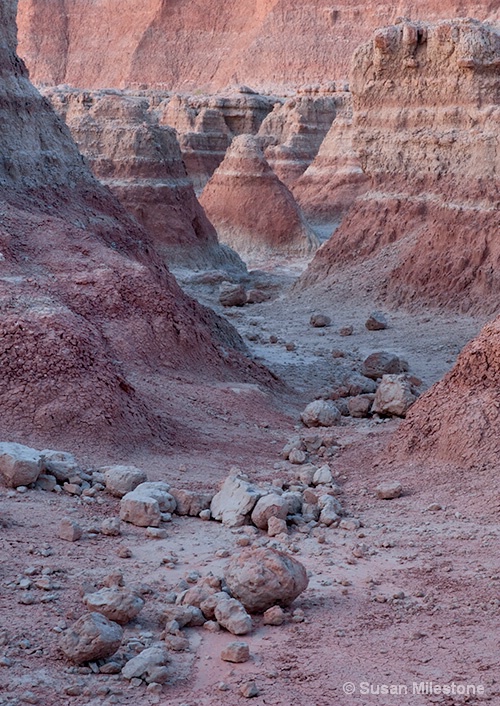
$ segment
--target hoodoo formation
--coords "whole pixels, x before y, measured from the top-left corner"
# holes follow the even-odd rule
[[[84,163],[65,125],[29,82],[25,68],[15,54],[15,3],[2,2],[0,83],[2,131],[0,137],[1,222],[0,229],[2,256],[0,339],[3,375],[0,396],[2,404],[1,437],[43,443],[98,438],[100,443],[136,443],[141,440],[170,439],[172,430],[168,415],[147,399],[134,381],[140,371],[207,370],[220,377],[235,376],[249,365],[233,347],[243,349],[242,341],[232,328],[184,295],[163,264],[147,234],[128,215],[108,191],[96,181]]]
[[[217,230],[220,239],[241,254],[252,255],[275,254],[306,255],[318,247],[319,241],[305,220],[291,193],[272,170],[266,160],[258,138],[246,135],[234,139],[223,162],[211,178],[201,196],[201,203]]]
[[[302,286],[324,281],[351,263],[365,262],[368,268],[375,258],[385,257],[383,281],[378,284],[378,295],[391,305],[422,303],[458,310],[491,313],[500,307],[499,244],[500,151],[497,144],[500,121],[499,78],[500,56],[500,33],[498,29],[471,19],[443,21],[433,25],[406,21],[377,31],[370,42],[356,50],[350,79],[353,96],[352,143],[371,185],[368,191],[354,202],[333,238],[322,248],[303,277]]]
[[[251,5],[214,0],[203,5],[181,0],[174,3],[155,0],[138,3],[133,0],[121,0],[118,15],[115,3],[107,0],[89,4],[83,0],[19,0],[19,21],[22,39],[19,52],[26,59],[35,82],[53,85],[65,83],[84,88],[131,87],[139,85],[193,93],[197,91],[212,92],[231,85],[244,83],[258,89],[276,91],[317,82],[321,76],[330,80],[347,77],[352,54],[359,44],[367,39],[375,28],[393,23],[397,18],[407,16],[428,21],[457,16],[470,16],[482,20],[500,20],[500,11],[497,0],[399,0],[393,3],[377,0],[361,4],[356,0],[339,0],[332,5],[320,0],[259,0]]]

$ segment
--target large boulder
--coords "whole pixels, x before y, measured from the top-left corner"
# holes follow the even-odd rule
[[[276,493],[269,493],[258,500],[251,514],[251,520],[257,527],[264,530],[268,530],[268,522],[271,517],[275,517],[280,519],[285,520],[290,511],[288,501],[284,498]]]
[[[120,502],[120,519],[135,525],[145,527],[151,526],[158,527],[161,521],[162,513],[170,513],[174,511],[176,507],[176,503],[175,499],[169,492],[170,487],[167,483],[161,482],[144,482],[139,485],[132,491],[123,496]]]
[[[16,487],[29,484],[35,482],[40,474],[40,452],[32,448],[16,443],[0,442],[0,473],[3,477],[5,484],[11,487]]]
[[[98,470],[105,475],[105,482],[106,488],[111,494],[121,498],[128,493],[132,491],[139,485],[147,481],[147,476],[145,472],[133,466],[116,465],[103,467]]]
[[[378,386],[372,408],[372,412],[385,416],[393,416],[404,417],[411,406],[417,398],[412,385],[405,374],[401,375],[384,375],[381,382]]]
[[[295,559],[280,552],[272,549],[264,548],[254,549],[250,548],[243,551],[232,559],[226,568],[224,575],[227,585],[233,596],[239,599],[245,608],[251,613],[260,613],[277,604],[283,606],[289,605],[301,593],[305,590],[308,584],[308,577],[305,567]]]
[[[333,402],[322,400],[315,400],[308,404],[301,415],[301,419],[304,425],[308,427],[315,427],[324,426],[326,427],[333,426],[339,422],[341,418],[341,414],[338,407]]]
[[[109,620],[99,613],[92,612],[84,615],[72,626],[62,633],[59,644],[62,651],[69,659],[77,664],[109,657],[115,653],[120,646],[123,635],[123,630],[118,624]]]
[[[125,625],[136,617],[142,609],[144,605],[144,600],[133,591],[119,587],[108,587],[85,595],[83,600],[87,608],[91,611],[100,613],[110,620],[120,624]]]

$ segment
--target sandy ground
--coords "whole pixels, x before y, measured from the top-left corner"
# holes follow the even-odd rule
[[[237,666],[220,661],[221,648],[236,638],[225,631],[214,635],[199,628],[185,629],[191,650],[172,654],[172,679],[157,695],[114,675],[94,674],[71,666],[57,649],[58,632],[82,614],[81,587],[100,583],[114,568],[122,569],[127,585],[141,589],[147,604],[137,620],[125,627],[124,649],[135,650],[158,639],[163,628],[161,613],[165,593],[192,571],[220,573],[246,529],[230,530],[215,522],[178,517],[166,525],[166,539],[148,539],[143,529],[125,525],[120,538],[91,533],[104,517],[117,516],[119,501],[106,494],[90,505],[65,494],[0,490],[1,523],[0,604],[0,705],[98,706],[102,704],[235,705],[246,702],[238,690],[247,680],[255,680],[260,693],[253,703],[305,706],[390,706],[500,704],[498,633],[500,610],[500,569],[498,555],[500,493],[498,477],[486,470],[474,473],[433,464],[392,464],[382,452],[398,421],[344,420],[335,430],[341,451],[329,461],[342,492],[341,501],[353,528],[291,533],[286,546],[310,571],[310,585],[292,607],[304,609],[304,622],[289,620],[281,627],[263,626],[257,617],[255,631],[244,638],[250,645],[251,661]],[[178,382],[179,407],[191,407],[182,444],[162,455],[141,449],[126,458],[104,456],[102,462],[131,462],[143,466],[152,479],[163,478],[178,487],[215,489],[234,464],[258,481],[294,477],[298,468],[280,459],[279,450],[298,428],[299,410],[319,392],[334,384],[343,366],[353,366],[374,350],[389,350],[402,356],[427,387],[449,369],[461,347],[480,329],[480,319],[426,312],[388,312],[389,329],[369,333],[363,324],[371,310],[381,308],[373,298],[369,273],[348,272],[328,289],[302,292],[292,286],[306,263],[256,262],[252,282],[264,283],[273,294],[272,301],[223,312],[244,336],[251,351],[283,379],[289,388],[274,398],[254,385]],[[81,541],[72,544],[58,539],[57,528],[63,514],[76,519],[86,531]],[[406,492],[392,502],[375,499],[374,488],[380,480],[400,479]],[[183,284],[188,291],[218,310],[217,287]],[[314,330],[308,323],[313,312],[329,314],[332,326]],[[354,335],[341,338],[337,329],[350,324]],[[123,559],[117,553],[122,545],[130,548],[132,557]],[[174,551],[179,561],[171,569],[164,563]],[[19,579],[28,576],[32,583],[30,589],[19,588]],[[436,693],[440,687],[470,695]],[[332,350],[341,349],[346,356],[334,360]],[[285,349],[286,342],[296,343],[293,352]],[[253,541],[269,541],[260,532]],[[389,686],[398,694],[382,693]]]

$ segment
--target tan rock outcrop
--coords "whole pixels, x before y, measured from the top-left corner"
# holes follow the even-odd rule
[[[352,96],[347,90],[337,98],[337,116],[320,146],[317,154],[312,162],[291,188],[297,201],[304,213],[311,221],[319,223],[334,223],[340,220],[356,198],[367,190],[369,183],[368,177],[362,168],[360,158],[353,143]]]
[[[336,115],[337,109],[336,94],[318,95],[312,92],[303,93],[289,99],[283,104],[277,103],[274,109],[263,122],[258,133],[264,139],[266,159],[277,176],[290,188],[312,162]]]
[[[276,176],[265,159],[259,140],[251,135],[242,135],[234,139],[223,162],[211,178],[200,197],[200,201],[217,230],[220,240],[234,248],[238,253],[246,256],[272,254],[276,253],[302,255],[312,252],[319,244],[317,237],[306,223],[290,191]]]
[[[385,0],[371,0],[360,5],[359,0],[338,0],[333,5],[320,0],[258,0],[253,3],[231,3],[213,0],[198,4],[183,0],[173,3],[160,0],[123,0],[118,4],[109,0],[92,3],[81,0],[20,0],[21,53],[26,59],[34,80],[52,85],[67,83],[84,88],[153,86],[190,92],[211,91],[237,83],[244,83],[259,89],[279,90],[316,82],[321,75],[332,79],[346,77],[351,56],[355,48],[369,37],[375,27],[392,23],[400,16],[431,20],[450,17],[471,16],[482,20],[500,19],[498,0],[399,0],[390,3]]]
[[[216,268],[222,266],[243,270],[244,266],[235,253],[218,243],[216,232],[206,216],[197,199],[183,163],[175,131],[171,128],[158,124],[150,110],[151,98],[131,95],[117,91],[95,92],[72,90],[58,88],[45,91],[46,96],[70,128],[73,137],[96,177],[114,193],[125,208],[148,232],[157,249],[169,265]]]
[[[410,305],[417,302],[467,311],[493,312],[500,304],[498,213],[500,201],[500,151],[497,144],[500,121],[500,30],[474,20],[465,19],[428,24],[405,22],[376,31],[372,40],[355,52],[351,81],[354,102],[353,139],[364,172],[370,179],[370,190],[355,201],[334,237],[322,248],[301,281],[304,287],[325,279],[352,263],[369,262],[371,272],[381,271],[376,292],[389,303]],[[377,258],[384,258],[384,267],[377,268]]]
[[[3,2],[0,6],[0,155],[0,244],[2,276],[0,280],[0,360],[1,366],[0,401],[3,411],[0,426],[0,437],[43,448],[49,444],[73,448],[79,444],[122,444],[124,448],[145,439],[154,444],[174,437],[166,405],[157,400],[151,405],[142,374],[171,375],[172,368],[213,370],[214,375],[237,374],[243,361],[235,347],[243,350],[235,331],[184,295],[158,256],[145,231],[132,220],[108,190],[98,183],[86,166],[63,122],[29,82],[25,67],[15,54],[15,2]],[[134,385],[127,379],[134,370]]]

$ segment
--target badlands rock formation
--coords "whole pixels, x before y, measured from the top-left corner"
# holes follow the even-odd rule
[[[498,405],[498,389],[500,378],[500,316],[483,328],[478,337],[468,344],[461,353],[453,369],[449,372],[413,405],[391,444],[389,456],[401,458],[437,458],[465,468],[497,467],[500,450],[500,417]]]
[[[368,187],[369,179],[362,169],[360,159],[353,142],[352,107],[352,98],[350,92],[343,92],[343,98],[337,101],[337,116],[324,139],[314,160],[292,186],[292,192],[304,213],[311,221],[319,223],[331,223],[339,220],[347,211],[357,196],[365,192]]]
[[[312,162],[336,115],[340,95],[333,92],[329,95],[316,95],[312,91],[287,100],[283,105],[278,102],[273,110],[262,123],[259,134],[268,146],[265,150],[266,159],[277,176],[290,188]]]
[[[234,349],[242,343],[232,328],[185,296],[158,257],[146,234],[126,213],[110,193],[95,180],[77,150],[68,129],[30,83],[24,66],[15,53],[15,2],[1,2],[0,7],[0,185],[0,243],[2,276],[0,280],[0,359],[2,368],[0,437],[14,441],[28,440],[42,447],[84,442],[135,444],[141,441],[168,440],[173,432],[165,406],[140,380],[154,373],[167,384],[174,370],[211,370],[215,377],[239,376],[243,365],[250,375],[255,368]]]
[[[315,235],[306,223],[290,191],[277,177],[265,159],[259,140],[249,135],[243,135],[234,139],[224,161],[214,174],[203,191],[200,200],[210,219],[215,226],[221,241],[233,247],[238,253],[246,255],[270,255],[275,253],[301,255],[312,252],[319,244]]]
[[[360,262],[377,272],[379,258],[384,258],[384,279],[378,290],[388,303],[410,305],[416,301],[467,311],[494,312],[500,304],[498,213],[500,201],[500,152],[497,141],[500,122],[500,30],[470,19],[427,24],[404,21],[377,31],[370,42],[362,46],[354,55],[351,82],[354,103],[353,142],[364,172],[370,179],[370,190],[353,204],[334,237],[320,250],[301,284],[307,285],[328,277],[351,263]]]
[[[150,110],[150,101],[144,97],[123,94],[117,91],[97,92],[62,89],[55,89],[44,92],[69,127],[73,137],[96,177],[112,191],[149,234],[157,249],[169,265],[180,265],[217,267],[224,266],[242,270],[244,266],[235,253],[218,243],[215,230],[208,220],[195,195],[192,184],[186,172],[174,129],[157,124]]]
[[[178,134],[182,155],[189,175],[193,181],[197,193],[201,192],[215,170],[223,160],[233,136],[243,134],[256,134],[264,120],[274,108],[274,99],[257,94],[247,87],[242,86],[237,90],[217,95],[207,96],[174,95],[165,97],[155,109],[159,123],[175,128]],[[150,92],[154,98],[155,92]]]
[[[34,82],[52,85],[66,83],[84,88],[119,87],[146,85],[186,91],[211,91],[237,83],[245,83],[259,89],[281,90],[288,85],[294,87],[317,81],[318,77],[343,78],[347,75],[351,55],[360,42],[366,40],[375,27],[394,22],[399,15],[430,20],[460,16],[472,16],[482,20],[500,18],[498,0],[418,0],[399,0],[391,4],[385,0],[372,0],[361,5],[357,0],[339,0],[332,5],[320,0],[259,0],[254,3],[229,3],[219,0],[197,4],[184,0],[173,3],[156,0],[138,3],[132,0],[122,0],[119,5],[109,0],[90,3],[80,0],[20,0],[21,55],[26,58]]]

